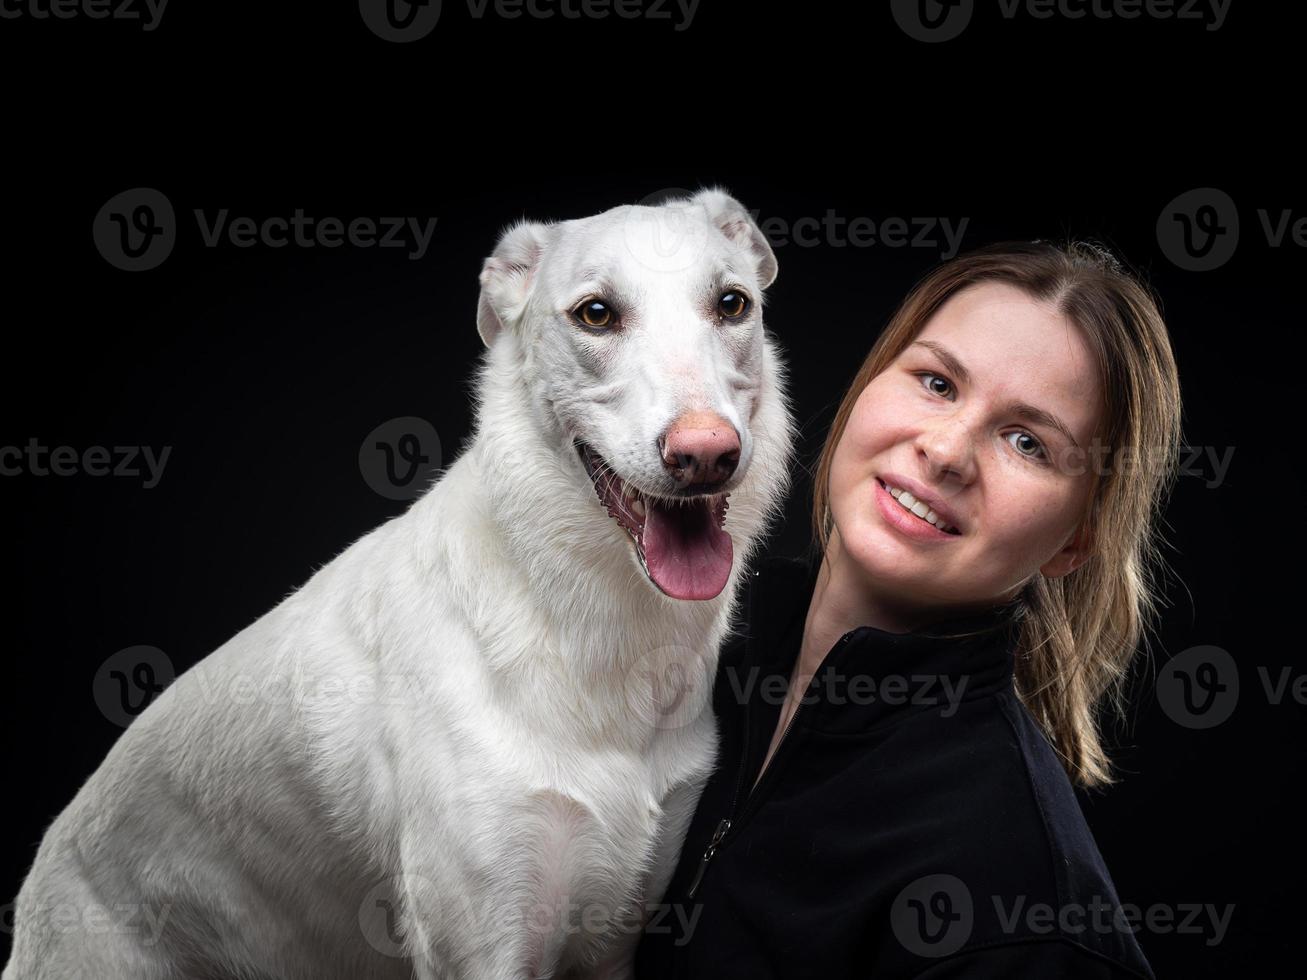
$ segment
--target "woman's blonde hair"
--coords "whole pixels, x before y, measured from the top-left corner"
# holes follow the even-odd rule
[[[933,314],[953,295],[980,282],[999,282],[1019,288],[1035,300],[1046,301],[1077,325],[1096,360],[1105,409],[1105,448],[1101,464],[1093,463],[1093,484],[1082,519],[1092,537],[1093,557],[1068,574],[1052,580],[1036,572],[1016,601],[1019,625],[1014,667],[1016,692],[1058,753],[1072,781],[1086,788],[1116,783],[1100,740],[1096,708],[1103,694],[1124,720],[1123,688],[1129,662],[1155,622],[1162,596],[1161,513],[1175,481],[1182,426],[1180,386],[1169,338],[1155,295],[1102,247],[1091,243],[996,243],[956,257],[932,270],[910,292],[872,347],[839,406],[822,451],[814,478],[813,549],[825,556],[832,527],[828,488],[832,459],[860,393],[917,337]]]

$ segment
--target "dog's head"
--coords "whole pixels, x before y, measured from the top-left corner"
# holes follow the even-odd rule
[[[761,230],[739,202],[717,187],[654,205],[621,206],[588,218],[551,223],[523,221],[507,229],[483,267],[477,329],[488,348],[506,331],[514,332],[523,355],[525,376],[582,480],[589,478],[611,519],[628,533],[641,566],[657,588],[673,598],[710,599],[722,592],[732,568],[733,545],[723,526],[729,493],[742,482],[755,452],[753,424],[764,384],[763,292],[777,276],[777,261]]]

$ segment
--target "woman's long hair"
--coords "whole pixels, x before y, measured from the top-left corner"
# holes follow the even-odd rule
[[[1182,427],[1180,385],[1169,338],[1155,295],[1105,249],[1095,244],[1038,242],[998,243],[966,253],[935,268],[913,288],[877,339],[842,400],[822,450],[814,479],[813,549],[824,557],[832,526],[829,498],[830,464],[859,394],[917,337],[933,314],[954,294],[977,283],[996,282],[1018,287],[1035,300],[1050,302],[1079,328],[1096,360],[1106,415],[1106,453],[1094,467],[1093,485],[1083,517],[1092,535],[1094,556],[1066,576],[1050,580],[1037,572],[1019,595],[1019,628],[1014,669],[1017,694],[1056,750],[1073,782],[1087,788],[1116,783],[1100,740],[1096,709],[1105,694],[1119,717],[1124,718],[1122,689],[1130,660],[1155,623],[1163,595],[1162,510],[1174,484]]]

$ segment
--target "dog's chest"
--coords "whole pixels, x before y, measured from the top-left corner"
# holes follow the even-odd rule
[[[503,882],[517,898],[508,914],[522,916],[528,968],[593,962],[623,936],[640,931],[647,897],[641,892],[653,862],[663,815],[650,767],[644,762],[605,755],[588,760],[571,760],[553,785],[526,787],[503,802],[503,819],[498,829],[495,865],[508,871],[511,881]]]
[[[585,948],[606,946],[620,930],[639,923],[644,898],[640,893],[644,868],[657,834],[659,809],[640,779],[613,780],[611,773],[608,784],[540,789],[529,792],[507,826],[504,841],[508,861],[519,868],[526,888],[528,929],[534,953],[547,962],[555,957],[571,961],[583,956]]]

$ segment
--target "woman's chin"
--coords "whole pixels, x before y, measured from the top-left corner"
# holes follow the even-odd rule
[[[847,537],[842,536],[839,545],[849,563],[869,582],[883,583],[883,591],[922,596],[948,596],[947,565],[933,549],[925,548],[880,523],[876,515],[866,518],[858,518]]]

